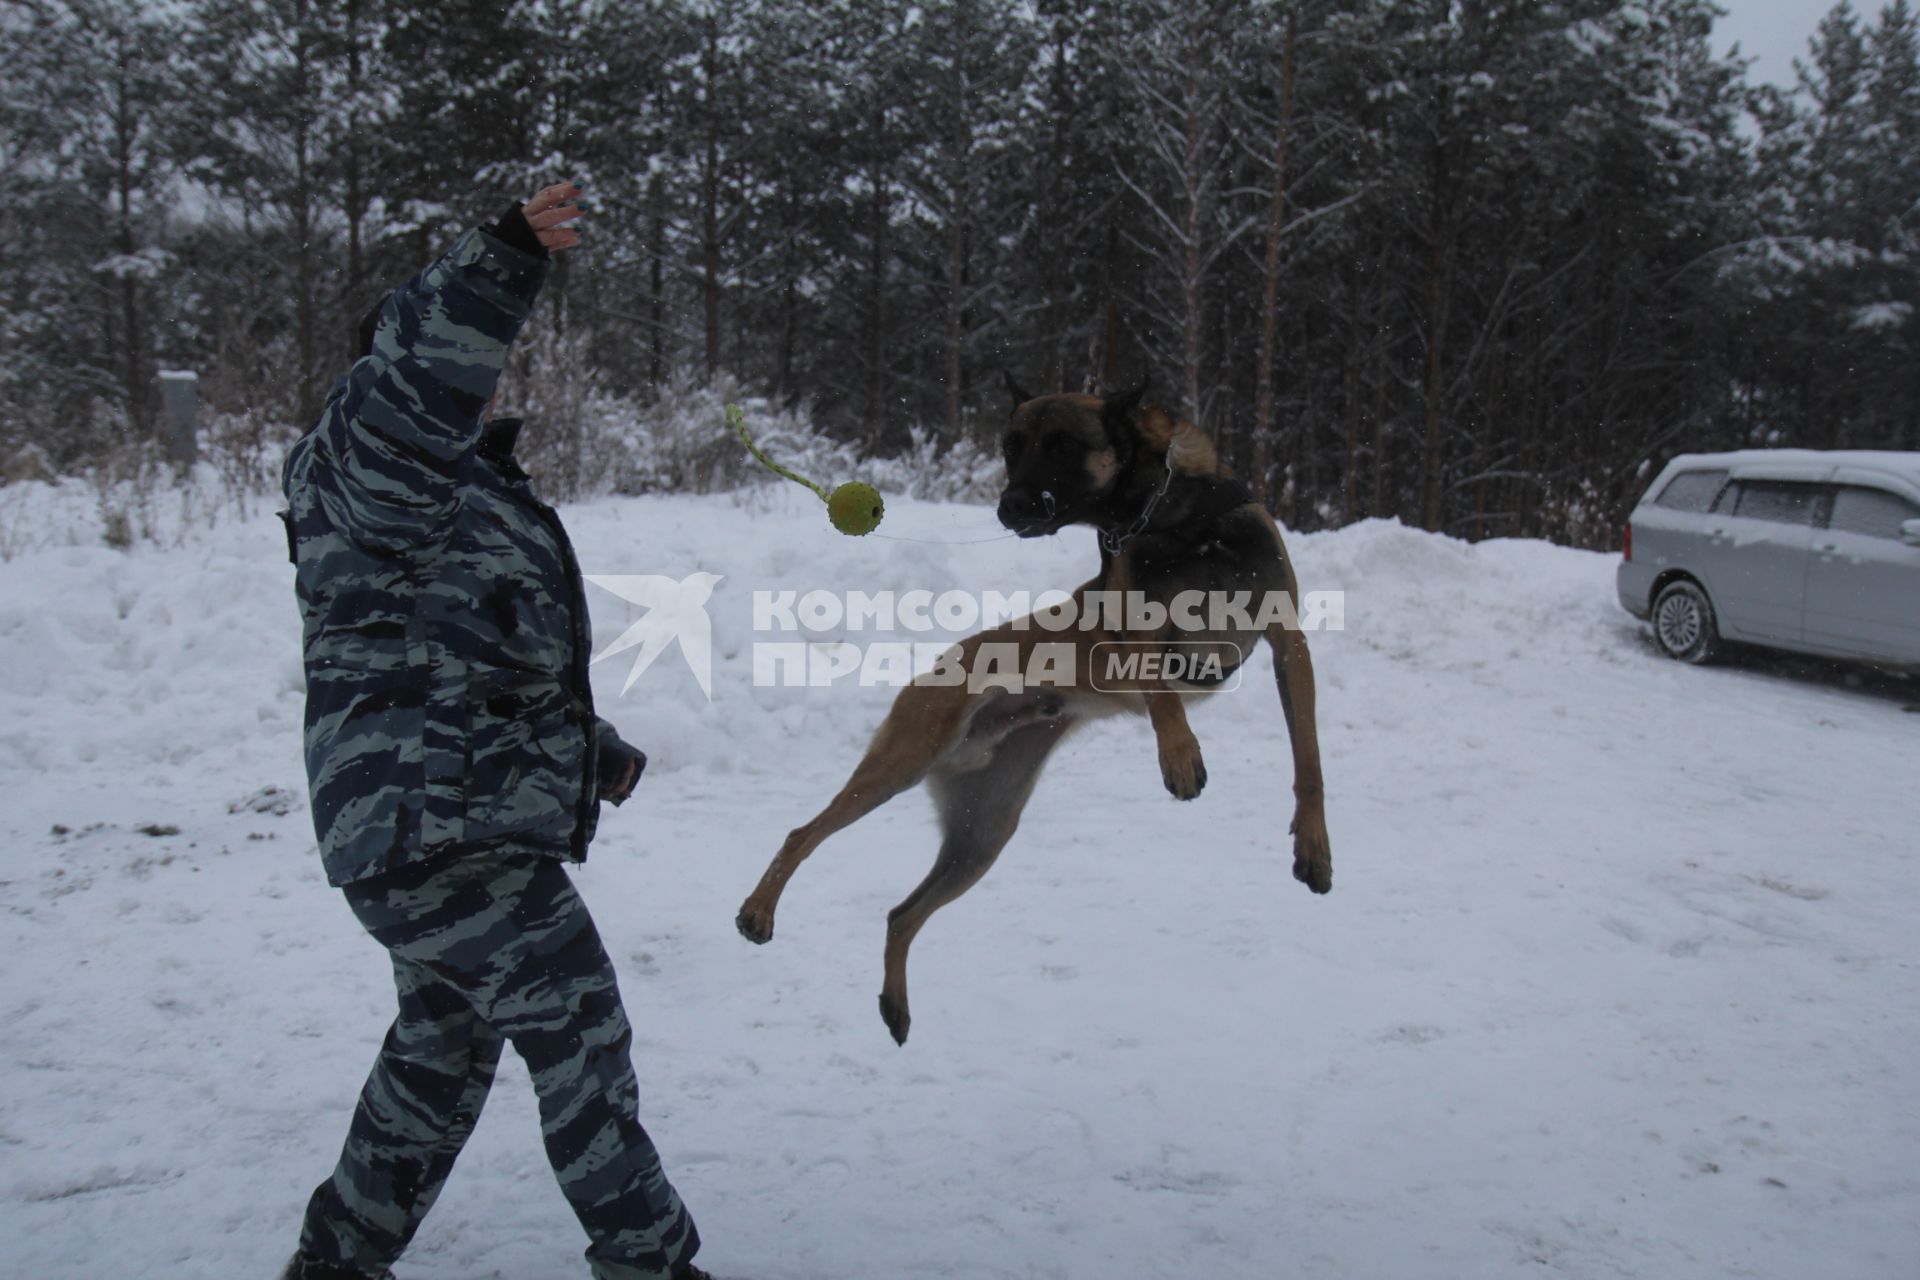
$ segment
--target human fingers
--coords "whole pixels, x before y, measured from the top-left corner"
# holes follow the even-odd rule
[[[548,229],[581,217],[586,211],[582,206],[575,204],[563,204],[528,216],[529,225],[537,231]]]
[[[535,215],[564,203],[580,194],[581,188],[576,182],[566,181],[543,188],[522,207],[523,214],[531,220]]]

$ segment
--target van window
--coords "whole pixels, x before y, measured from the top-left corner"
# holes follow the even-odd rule
[[[1707,512],[1729,472],[1723,469],[1687,471],[1674,475],[1655,500],[1656,506],[1689,512]]]
[[[1811,524],[1819,490],[1815,485],[1801,482],[1746,480],[1740,482],[1738,500],[1733,513],[1742,517],[1799,525]]]
[[[1842,486],[1836,492],[1829,521],[1830,529],[1896,540],[1900,538],[1900,526],[1903,521],[1920,517],[1920,510],[1900,496],[1887,491],[1858,486]]]

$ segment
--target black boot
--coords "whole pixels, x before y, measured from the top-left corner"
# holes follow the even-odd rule
[[[283,1273],[280,1280],[394,1280],[391,1270],[382,1272],[379,1277],[373,1277],[363,1272],[335,1266],[320,1262],[301,1252],[296,1252]]]

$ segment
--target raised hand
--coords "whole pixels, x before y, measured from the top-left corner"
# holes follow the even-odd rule
[[[581,217],[585,211],[576,201],[583,188],[570,181],[544,188],[522,207],[522,211],[539,242],[551,254],[580,244],[579,229],[568,224]]]

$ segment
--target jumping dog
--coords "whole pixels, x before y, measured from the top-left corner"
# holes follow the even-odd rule
[[[933,913],[966,892],[986,873],[1013,833],[1045,760],[1072,727],[1100,716],[1144,712],[1154,730],[1163,785],[1178,800],[1194,799],[1208,780],[1200,747],[1187,721],[1182,699],[1216,684],[1249,656],[1263,634],[1270,645],[1293,762],[1293,876],[1319,895],[1331,890],[1331,876],[1310,656],[1296,617],[1298,582],[1277,527],[1265,509],[1221,466],[1211,441],[1197,428],[1142,398],[1146,386],[1106,399],[1080,394],[1027,395],[1008,377],[1015,408],[1003,442],[1008,478],[996,512],[1001,523],[1022,538],[1050,535],[1070,524],[1090,524],[1100,532],[1100,573],[1073,593],[1073,602],[970,636],[949,654],[957,670],[972,671],[984,645],[995,645],[1016,672],[1032,672],[1037,645],[1070,646],[1071,661],[1039,664],[1039,678],[1010,685],[920,678],[902,690],[852,775],[823,811],[791,832],[737,915],[737,929],[755,944],[771,940],[778,897],[797,868],[824,840],[902,792],[925,782],[935,798],[943,839],[934,867],[916,889],[889,913],[880,1012],[896,1042],[904,1045],[910,1027],[905,965],[911,943]],[[1169,667],[1113,666],[1112,654],[1179,650],[1218,656],[1204,682],[1166,676]],[[1286,621],[1257,622],[1250,612],[1171,607],[1184,592],[1188,601],[1234,598],[1282,602]],[[1113,600],[1150,601],[1132,615]]]

